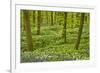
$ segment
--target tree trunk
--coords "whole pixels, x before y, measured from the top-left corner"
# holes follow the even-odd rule
[[[41,11],[38,11],[37,18],[38,19],[37,24],[37,35],[40,35],[40,28],[41,24],[40,26],[41,22]]]
[[[46,20],[48,26],[48,12],[46,12],[46,18],[47,22]]]
[[[55,11],[53,15],[54,19],[54,24],[56,25],[57,24],[56,19],[56,13]]]
[[[67,18],[67,14],[68,13],[64,12],[64,20],[63,31],[64,43],[66,43],[66,30]]]
[[[51,25],[53,25],[53,12],[51,12]]]
[[[28,50],[30,51],[34,50],[33,49],[32,37],[30,25],[29,15],[29,11],[25,10],[23,11],[24,13],[24,20],[25,24],[26,28],[25,26],[27,40]]]
[[[79,47],[81,36],[83,27],[84,21],[84,17],[85,13],[81,13],[80,25],[78,33],[77,41],[76,42],[75,49],[78,49]]]
[[[20,14],[20,19],[21,29],[24,31],[23,19],[23,10],[20,11],[21,16]]]
[[[24,18],[24,14],[22,9],[21,11],[21,26],[23,31],[25,31],[25,27]]]
[[[33,23],[35,23],[35,11],[33,11]]]

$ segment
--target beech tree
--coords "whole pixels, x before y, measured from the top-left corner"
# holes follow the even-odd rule
[[[78,35],[75,47],[75,49],[78,49],[79,47],[81,36],[83,27],[84,21],[84,19],[85,13],[81,13],[80,24],[79,28]]]
[[[51,12],[51,25],[53,25],[53,12]]]
[[[37,35],[40,35],[40,31],[41,21],[41,11],[38,11],[37,16],[37,21],[38,19],[37,26]]]
[[[30,25],[29,15],[29,11],[27,10],[23,10],[24,17],[24,21],[26,33],[27,43],[29,52],[30,51],[34,50],[31,48],[33,48],[32,37]]]
[[[35,23],[35,11],[33,11],[33,23]]]

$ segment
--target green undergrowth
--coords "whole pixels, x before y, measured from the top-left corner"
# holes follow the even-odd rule
[[[41,26],[41,31],[40,35],[37,35],[36,31],[37,31],[36,27],[33,27],[32,32],[33,49],[33,50],[35,50],[30,52],[25,50],[27,50],[27,45],[26,41],[25,32],[22,32],[21,43],[21,62],[38,62],[53,61],[62,61],[77,60],[89,60],[89,31],[88,26],[85,25],[83,29],[83,33],[82,34],[80,43],[79,48],[78,50],[75,49],[75,45],[77,38],[78,31],[79,27],[71,28],[66,28],[66,39],[67,37],[66,41],[68,42],[64,43],[63,40],[64,40],[62,35],[62,31],[63,27],[60,25],[56,25],[52,26]]]

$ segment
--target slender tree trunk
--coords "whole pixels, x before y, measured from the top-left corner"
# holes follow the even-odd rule
[[[33,11],[33,23],[35,23],[35,11]]]
[[[53,12],[51,12],[51,25],[53,25]]]
[[[22,9],[21,11],[21,26],[23,31],[25,31],[25,27],[24,18],[24,14]]]
[[[74,14],[72,12],[72,27],[73,29],[74,21]]]
[[[87,23],[89,26],[90,22],[90,13],[88,13],[87,16]]]
[[[64,12],[64,20],[63,31],[64,43],[66,43],[66,30],[67,18],[67,14],[68,13]]]
[[[84,17],[85,13],[81,13],[80,25],[78,35],[75,47],[75,49],[78,49],[79,47],[81,36],[83,27],[84,21]]]
[[[56,16],[56,12],[54,12],[54,24],[57,24],[56,20],[57,22]]]
[[[23,11],[24,13],[24,20],[25,24],[26,28],[25,26],[27,40],[28,50],[30,51],[34,50],[33,49],[32,37],[30,25],[29,15],[29,11],[25,10]]]
[[[20,21],[21,27],[21,28],[24,32],[23,20],[23,10],[21,10],[20,13],[21,14],[20,19],[21,23]]]
[[[47,24],[48,26],[48,12],[46,12],[46,16]]]
[[[37,26],[37,35],[40,35],[40,28],[41,24],[40,26],[41,22],[41,11],[38,11],[37,18],[38,19]]]

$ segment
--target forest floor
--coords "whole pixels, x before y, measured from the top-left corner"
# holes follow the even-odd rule
[[[88,60],[89,58],[89,27],[88,25],[84,25],[83,31],[82,34],[80,43],[79,48],[77,51],[75,48],[74,49],[76,43],[77,37],[79,26],[75,27],[69,26],[66,28],[66,41],[68,42],[64,43],[63,41],[64,41],[62,34],[62,29],[64,28],[60,25],[52,25],[54,26],[48,25],[50,26],[41,26],[41,31],[40,35],[37,35],[36,30],[37,32],[37,28],[35,27],[33,27],[31,31],[32,31],[32,35],[33,47],[34,51],[31,52],[25,51],[27,48],[26,38],[25,36],[25,32],[26,31],[22,32],[21,43],[21,62],[38,62],[53,61],[62,61],[77,60]]]

